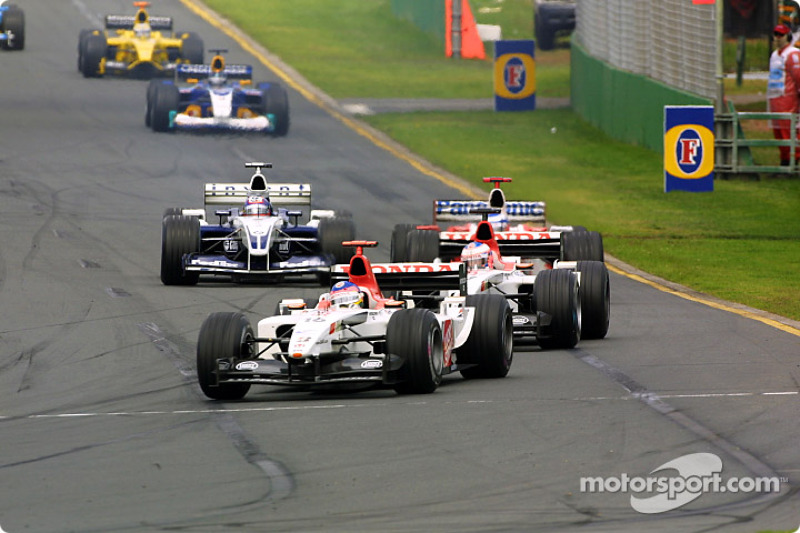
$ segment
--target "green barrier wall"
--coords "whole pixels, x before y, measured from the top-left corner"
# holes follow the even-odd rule
[[[665,105],[712,105],[711,101],[670,87],[643,76],[614,68],[602,61],[590,56],[573,39],[571,45],[571,103],[573,110],[587,121],[619,140],[647,147],[663,154],[663,133],[664,115],[663,109]]]
[[[424,31],[433,34],[443,43],[445,42],[445,0],[391,0],[391,7],[393,14],[399,18],[408,20]]]

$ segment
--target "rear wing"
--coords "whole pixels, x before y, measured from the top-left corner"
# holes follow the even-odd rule
[[[459,290],[462,295],[466,295],[466,266],[462,263],[373,263],[371,266],[378,285],[382,292],[391,291],[410,291],[415,290],[424,291]],[[331,267],[331,284],[349,279],[350,264],[336,264]]]
[[[433,200],[433,223],[437,225],[439,221],[460,222],[472,222],[481,220],[481,216],[470,212],[476,209],[484,209],[493,207],[487,201],[475,200]],[[545,202],[527,201],[506,201],[505,206],[509,223],[522,223],[545,224]]]
[[[207,64],[194,64],[182,63],[177,65],[176,72],[176,76],[178,80],[183,81],[194,78],[207,78],[213,73],[212,66]],[[221,72],[228,80],[252,80],[253,70],[251,65],[241,64],[231,64],[224,67]]]
[[[560,259],[561,255],[561,233],[557,231],[531,231],[513,232],[509,231],[505,232],[498,231],[493,234],[501,255],[505,257],[512,256],[518,256],[524,261],[532,259],[545,259],[549,260]],[[439,256],[444,262],[460,256],[462,249],[472,241],[474,236],[472,232],[445,231],[439,233]]]
[[[257,195],[268,196],[270,201],[274,205],[311,205],[311,189],[310,184],[267,183],[265,189],[252,189],[250,183],[206,183],[204,191],[204,205],[230,205],[243,204],[248,196]]]
[[[107,15],[105,18],[105,28],[111,30],[133,30],[137,18],[133,15]],[[147,18],[152,31],[172,31],[173,27],[173,21],[171,17],[151,16]]]

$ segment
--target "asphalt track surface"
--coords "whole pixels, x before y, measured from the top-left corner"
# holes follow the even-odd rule
[[[318,295],[314,284],[237,286],[213,281],[189,288],[163,286],[159,279],[160,215],[167,206],[201,206],[202,184],[220,179],[247,181],[246,160],[272,161],[274,179],[311,182],[316,207],[352,210],[360,236],[387,243],[394,223],[429,220],[431,198],[462,197],[423,166],[405,158],[312,97],[300,85],[290,90],[292,125],[288,137],[154,134],[143,123],[146,82],[110,79],[86,80],[76,72],[77,33],[102,14],[131,12],[129,1],[24,1],[27,39],[24,52],[0,54],[0,221],[0,485],[0,529],[7,532],[212,531],[569,531],[637,532],[794,530],[800,523],[798,421],[799,338],[793,328],[781,328],[671,294],[625,276],[612,274],[612,324],[607,338],[566,351],[518,351],[507,379],[467,382],[453,375],[431,396],[398,396],[391,392],[333,395],[274,388],[254,389],[242,402],[211,402],[200,393],[194,372],[194,348],[200,324],[210,311],[238,310],[256,320],[271,313],[280,297]],[[644,476],[672,459],[701,452],[719,455],[725,477],[779,476],[780,493],[706,493],[678,510],[649,515],[632,510],[629,492],[589,493],[580,491],[580,477]],[[228,47],[230,61],[256,63],[257,79],[279,79],[240,46],[176,0],[159,2],[153,13],[175,16],[176,28],[199,31],[207,48]],[[372,257],[386,260],[389,247],[381,246]]]

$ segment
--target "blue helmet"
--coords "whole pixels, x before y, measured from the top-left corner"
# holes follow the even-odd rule
[[[356,284],[349,281],[340,281],[333,286],[330,292],[330,296],[331,304],[340,307],[352,308],[353,307],[360,307],[363,301],[363,297],[359,287]]]

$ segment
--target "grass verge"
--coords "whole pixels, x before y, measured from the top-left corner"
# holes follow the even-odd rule
[[[540,110],[530,113],[420,113],[375,115],[365,120],[422,156],[476,185],[486,175],[507,175],[516,179],[507,190],[511,198],[547,201],[549,217],[556,222],[580,224],[603,232],[607,252],[641,269],[716,296],[800,320],[800,179],[769,179],[758,182],[717,180],[714,193],[663,193],[663,163],[658,153],[612,140],[568,110]],[[393,19],[389,0],[339,0],[333,3],[322,0],[259,0],[205,0],[209,6],[226,16],[326,92],[337,98],[377,97],[408,98],[491,98],[491,61],[459,61],[444,58],[441,44],[409,23]],[[537,53],[537,94],[541,97],[569,95],[568,49]],[[503,33],[513,32],[521,38],[532,38],[530,18],[518,15],[504,19]],[[483,19],[479,8],[496,2],[472,0],[478,23],[498,23]],[[505,4],[526,13],[518,4],[530,5],[529,0],[508,0]]]

